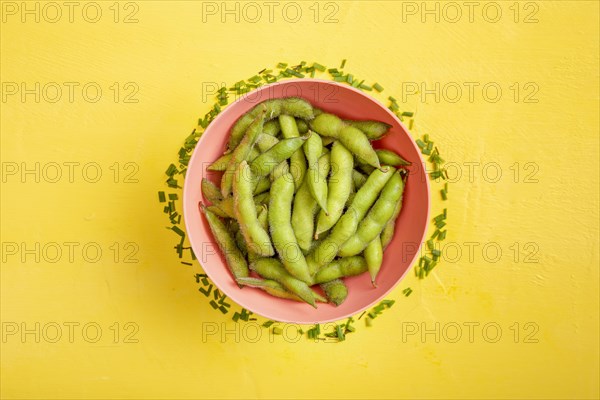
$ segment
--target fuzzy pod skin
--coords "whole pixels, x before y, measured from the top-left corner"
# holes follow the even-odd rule
[[[293,203],[292,219],[292,226],[299,245],[304,254],[308,253],[312,247],[315,224],[315,216],[319,210],[319,206],[311,193],[307,183],[305,181],[296,193]],[[318,170],[323,179],[329,174],[330,166],[330,154],[323,154],[318,161]]]
[[[309,254],[306,258],[311,277],[320,269],[331,262],[335,257],[343,243],[344,243],[355,233],[358,226],[357,212],[350,208],[338,221],[329,235],[318,244]]]
[[[274,280],[281,284],[285,289],[296,295],[304,301],[316,308],[315,301],[316,301],[315,294],[307,284],[303,281],[295,278],[289,274],[279,260],[275,258],[261,258],[254,261],[250,264],[250,268],[265,279]]]
[[[293,177],[296,192],[303,183],[307,168],[307,163],[303,149],[298,149],[290,158],[290,172]],[[296,122],[294,118],[288,115],[279,115],[279,121],[282,132],[282,136],[285,138],[292,138],[300,136]]]
[[[265,123],[263,129],[263,133],[274,137],[278,135],[281,130],[279,123],[277,120],[270,120],[266,122]]]
[[[364,250],[364,257],[366,261],[367,269],[369,272],[371,279],[372,285],[376,288],[376,279],[381,267],[383,260],[383,249],[381,239],[379,234],[375,239],[368,244]]]
[[[315,118],[311,123],[312,129],[324,136],[331,137],[338,140],[353,154],[358,157],[366,163],[377,169],[381,168],[377,155],[372,147],[368,138],[361,130],[352,126],[346,124],[337,116],[330,114],[323,113]]]
[[[382,190],[394,174],[396,170],[391,167],[387,171],[376,170],[371,173],[364,184],[356,193],[350,205],[349,209],[353,209],[357,212],[357,216],[359,221],[363,219],[367,212],[374,203]]]
[[[305,120],[298,118],[296,118],[296,124],[298,128],[299,133],[303,135],[307,133],[309,129],[309,125],[308,124]]]
[[[340,247],[338,254],[341,258],[358,254],[364,250],[367,245],[377,237],[381,233],[385,226],[392,216],[396,205],[403,192],[404,184],[402,177],[399,172],[395,172],[383,189],[379,197],[366,216],[360,223],[354,236],[353,236]]]
[[[202,193],[207,201],[211,203],[217,202],[223,200],[221,192],[219,188],[206,178],[203,178],[201,182],[201,189]]]
[[[228,164],[227,168],[222,177],[221,184],[221,191],[224,198],[228,197],[230,194],[232,189],[235,171],[241,161],[247,161],[251,151],[261,132],[264,123],[265,115],[264,108],[250,125],[247,130],[242,140],[233,152]]]
[[[352,257],[341,258],[333,261],[318,271],[313,280],[314,284],[319,284],[345,277],[359,275],[367,271],[367,262],[363,256],[354,256]]]
[[[269,235],[265,229],[260,224],[257,217],[256,207],[252,196],[254,178],[246,161],[242,161],[235,171],[233,182],[233,206],[235,216],[239,224],[249,249],[262,256],[271,256],[275,254]]]
[[[376,121],[369,121],[371,120],[362,121],[344,120],[344,123],[358,129],[362,131],[368,139],[372,141],[382,139],[389,131],[391,125],[382,122]]]
[[[273,136],[264,133],[264,127],[263,129],[263,133],[260,134],[256,143],[256,147],[260,153],[264,153],[270,149],[274,146],[279,143],[279,139]],[[252,161],[256,160],[254,158]]]
[[[229,215],[217,206],[213,205],[211,205],[206,207],[207,209],[216,215],[222,218],[226,218],[230,219],[232,217]]]
[[[269,227],[268,220],[268,209],[266,205],[257,206],[257,218],[258,222],[263,229],[268,232]],[[261,257],[261,255],[255,252],[253,248],[248,249],[246,245],[248,261],[251,262]],[[241,233],[241,229],[239,232]]]
[[[276,118],[282,114],[286,114],[303,119],[310,120],[314,117],[312,107],[310,103],[302,99],[294,97],[288,97],[290,98],[275,99],[264,101],[238,119],[231,129],[230,138],[227,146],[228,152],[232,152],[241,142],[245,131],[252,122],[260,113],[263,107],[266,112],[266,120],[268,121]]]
[[[251,162],[250,167],[254,176],[261,177],[269,175],[276,167],[289,158],[306,142],[307,138],[303,136],[301,137],[295,137],[282,140],[270,148]]]
[[[304,302],[301,298],[294,294],[286,290],[281,284],[276,281],[272,280],[248,277],[238,278],[238,284],[242,285],[261,289],[267,293],[275,297],[293,300],[300,302]],[[315,292],[314,293],[315,298],[317,302],[327,303],[327,299]]]
[[[337,279],[320,285],[324,291],[328,300],[332,303],[337,306],[341,305],[346,299],[348,295],[348,289],[342,280]]]
[[[321,210],[318,217],[315,236],[317,238],[322,233],[328,230],[338,221],[342,214],[345,205],[352,190],[353,180],[353,156],[341,143],[336,141],[333,145],[331,153],[331,174],[329,180],[328,187],[327,208],[328,214]]]
[[[322,177],[318,169],[318,161],[323,151],[323,147],[321,137],[313,132],[311,132],[309,137],[303,147],[307,162],[308,168],[306,174],[306,180],[311,193],[321,208],[326,213],[328,213],[327,208],[328,189],[326,176]]]
[[[210,165],[207,169],[211,171],[225,171],[230,160],[232,156],[232,153],[228,153],[223,155]],[[249,157],[248,155],[248,160],[252,161],[260,154],[259,150],[253,147],[250,152]]]
[[[248,265],[243,255],[237,246],[234,237],[231,235],[226,226],[217,216],[201,204],[201,212],[205,215],[214,238],[218,245],[226,260],[227,265],[235,279],[248,276],[249,274]]]
[[[401,157],[401,156],[394,152],[390,150],[382,149],[377,149],[376,152],[380,162],[380,164],[385,165],[396,167],[408,166],[412,164]]]
[[[360,172],[354,169],[352,172],[352,178],[355,190],[357,191],[363,186],[367,179],[367,176],[366,176]]]
[[[381,234],[381,240],[383,249],[387,248],[393,237],[395,232],[395,228],[397,220],[402,208],[403,195],[401,195],[395,207],[394,212],[392,216],[384,228]]]
[[[273,182],[268,212],[269,224],[272,240],[278,255],[285,268],[292,276],[305,282],[310,282],[311,279],[305,257],[298,244],[292,227],[291,218],[292,201],[294,196],[294,186],[291,174],[287,174],[280,177]]]

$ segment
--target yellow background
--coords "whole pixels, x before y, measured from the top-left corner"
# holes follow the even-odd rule
[[[104,175],[98,183],[89,183],[76,174],[71,184],[65,176],[57,183],[5,174],[1,193],[2,243],[34,243],[97,242],[104,252],[99,263],[86,262],[77,250],[72,263],[65,254],[58,263],[6,254],[1,269],[1,319],[5,330],[23,323],[30,329],[36,324],[96,323],[104,330],[98,343],[87,343],[78,329],[71,344],[66,330],[58,343],[19,334],[6,336],[1,350],[1,394],[3,398],[144,398],[148,397],[305,398],[313,397],[430,398],[599,398],[598,341],[598,148],[599,144],[598,3],[594,1],[558,1],[518,3],[519,17],[516,23],[513,2],[497,2],[503,13],[498,23],[485,21],[480,4],[469,23],[466,7],[459,22],[441,2],[439,23],[433,15],[403,13],[403,2],[334,2],[316,4],[320,12],[316,23],[313,2],[299,2],[303,16],[295,23],[283,19],[281,2],[270,22],[265,5],[260,22],[234,21],[235,16],[207,15],[203,22],[202,2],[137,2],[137,23],[125,24],[121,19],[136,8],[120,3],[119,23],[114,22],[113,2],[99,2],[104,14],[98,23],[85,22],[78,7],[70,24],[67,12],[57,24],[4,12],[1,30],[1,79],[3,83],[68,82],[96,82],[104,91],[97,104],[85,101],[77,89],[72,104],[64,97],[56,103],[12,94],[1,101],[1,156],[4,167],[67,162],[98,163]],[[235,329],[230,316],[212,310],[192,276],[201,269],[180,264],[172,248],[177,240],[157,200],[157,191],[163,188],[164,172],[195,123],[212,106],[212,95],[204,99],[203,83],[224,82],[230,85],[278,62],[316,61],[334,67],[347,57],[346,71],[386,87],[379,99],[394,95],[400,100],[407,82],[425,83],[426,90],[451,83],[478,82],[472,103],[464,90],[461,100],[452,104],[453,94],[407,97],[401,108],[418,111],[413,134],[429,133],[447,160],[459,164],[462,177],[450,187],[449,201],[442,204],[434,184],[432,214],[449,207],[448,241],[463,252],[459,260],[442,262],[428,279],[417,281],[412,274],[388,297],[398,301],[368,328],[359,320],[357,331],[341,343],[287,342],[281,337],[262,336],[258,343],[217,335],[201,336],[209,324]],[[122,90],[128,81],[139,86],[136,103],[115,102],[110,87],[116,81]],[[136,183],[114,183],[112,164],[137,163]],[[443,334],[438,343],[434,334],[401,336],[410,327],[434,329],[437,321]],[[480,331],[489,322],[502,328],[502,339],[491,344]],[[500,100],[494,103],[479,90],[490,81],[503,88]],[[123,263],[127,242],[138,244],[137,263]],[[127,321],[137,324],[136,343],[126,343],[123,337]],[[455,323],[463,328],[461,340],[451,344]],[[122,247],[116,263],[109,247],[116,241]],[[533,86],[538,88],[535,103],[523,101]],[[465,323],[479,323],[471,343]],[[115,344],[110,326],[119,322],[120,336]],[[325,15],[334,11],[337,22],[324,23]],[[410,285],[415,292],[406,299],[400,291]],[[516,102],[511,87],[516,81],[521,91]],[[524,23],[523,19],[533,11],[538,22]],[[470,242],[478,243],[472,259],[467,253]],[[537,253],[529,264],[523,259],[537,247]],[[501,247],[502,255],[497,261],[492,249]],[[503,175],[494,183],[497,167]]]

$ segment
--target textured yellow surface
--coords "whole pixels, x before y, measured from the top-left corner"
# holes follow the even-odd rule
[[[1,38],[2,265],[1,270],[1,394],[3,398],[215,398],[334,398],[599,398],[598,341],[599,33],[597,1],[479,2],[472,6],[430,2],[339,2],[256,3],[262,14],[257,22],[256,5],[226,3],[235,14],[224,14],[221,2],[95,2],[102,13],[95,24],[97,6],[75,2],[71,23],[68,7],[59,1],[60,18],[54,5],[2,1]],[[359,320],[357,332],[338,344],[269,337],[265,329],[257,343],[250,343],[255,331],[235,331],[236,324],[210,307],[193,276],[200,268],[181,265],[172,250],[176,239],[156,199],[167,167],[197,119],[213,104],[202,87],[213,82],[231,84],[279,61],[317,61],[332,67],[347,57],[347,70],[370,83],[377,81],[386,88],[379,98],[396,95],[405,110],[417,110],[414,134],[429,133],[442,152],[454,177],[447,202],[443,204],[434,184],[432,214],[449,207],[445,259],[427,279],[419,282],[412,274],[389,296],[397,302],[368,328]],[[400,291],[409,286],[415,291],[406,299]],[[96,86],[103,92],[94,104]],[[58,86],[63,96],[54,103]],[[93,344],[98,327],[103,331]],[[222,341],[223,327],[230,330]],[[99,247],[103,255],[94,262]]]

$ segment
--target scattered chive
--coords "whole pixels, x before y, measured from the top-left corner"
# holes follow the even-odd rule
[[[276,335],[280,335],[284,332],[283,331],[281,328],[277,327],[273,327],[272,332],[272,333]]]
[[[447,192],[443,189],[440,191],[441,193],[442,200],[445,200],[443,201],[447,200]]]
[[[188,262],[182,261],[181,260],[181,264],[188,265],[188,266],[192,266],[193,264]]]
[[[373,88],[378,92],[382,92],[384,89],[380,84],[376,82],[376,83],[373,84]]]
[[[313,63],[313,68],[320,71],[321,72],[325,71],[326,67],[316,62]]]
[[[159,202],[163,203],[166,202],[166,198],[165,193],[164,191],[160,191],[158,192]]]
[[[275,322],[275,321],[270,320],[265,322],[262,325],[263,327],[268,328],[272,326]]]
[[[345,66],[347,60],[345,59],[343,59],[341,64],[340,69],[343,69]]]

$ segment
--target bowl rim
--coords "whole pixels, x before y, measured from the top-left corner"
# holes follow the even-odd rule
[[[354,311],[335,318],[318,319],[297,321],[290,318],[275,317],[268,312],[258,312],[240,300],[236,294],[226,293],[229,298],[237,304],[265,318],[285,323],[304,324],[329,323],[339,321],[363,312],[382,300],[399,285],[414,266],[415,261],[420,252],[427,234],[430,217],[431,197],[431,191],[429,179],[426,173],[426,164],[422,154],[410,132],[398,117],[380,101],[372,96],[354,87],[337,82],[323,79],[311,78],[293,78],[264,85],[246,93],[231,103],[219,113],[204,131],[209,127],[218,125],[218,120],[224,117],[226,110],[236,103],[244,101],[258,91],[263,91],[276,86],[293,84],[298,82],[307,83],[317,83],[337,86],[347,90],[353,91],[373,102],[387,113],[402,129],[410,139],[411,144],[419,157],[420,164],[425,174],[426,200],[426,223],[417,249],[408,263],[408,267],[392,286],[367,304]],[[196,241],[195,234],[188,227],[192,222],[189,215],[185,212],[188,208],[190,199],[186,195],[192,184],[188,178],[192,172],[189,166],[184,179],[184,184],[182,192],[183,200],[183,212],[186,231],[190,245],[195,252],[194,245]],[[197,151],[202,146],[207,137],[203,132],[194,149],[187,166],[193,165],[195,158],[200,157],[201,151]],[[206,269],[198,262],[202,269],[216,285],[216,281]],[[217,249],[214,238],[211,238]],[[261,102],[271,98],[267,97]],[[240,119],[238,115],[235,120]]]

